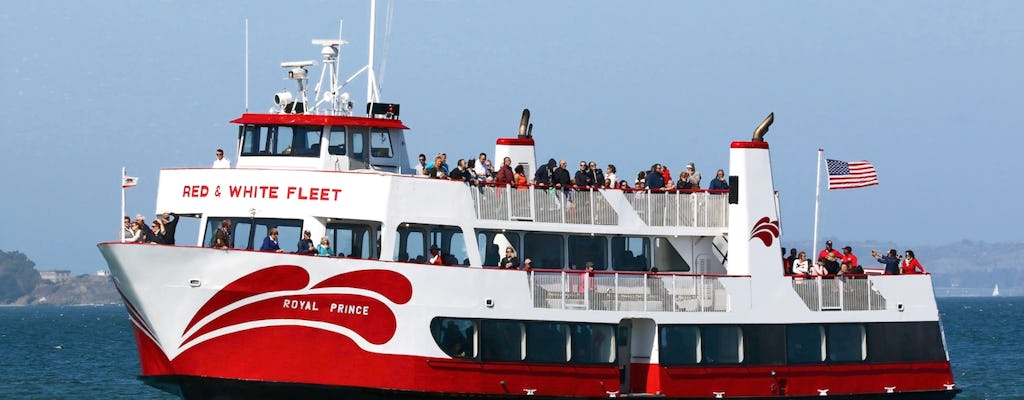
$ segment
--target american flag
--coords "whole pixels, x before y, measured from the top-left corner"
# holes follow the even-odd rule
[[[847,162],[835,160],[826,159],[829,178],[828,182],[829,190],[846,189],[864,187],[878,185],[877,173],[873,165],[866,161]]]

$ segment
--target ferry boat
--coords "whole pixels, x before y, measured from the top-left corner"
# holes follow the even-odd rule
[[[107,242],[98,245],[127,309],[137,343],[142,381],[185,398],[524,398],[569,399],[614,397],[705,398],[953,398],[960,390],[954,383],[929,274],[849,277],[795,277],[782,273],[779,200],[774,187],[766,120],[750,139],[729,142],[728,190],[641,190],[474,183],[417,176],[410,167],[399,104],[379,102],[373,87],[364,114],[339,93],[337,54],[342,40],[317,40],[329,81],[310,96],[307,75],[313,61],[281,63],[300,91],[278,93],[270,113],[244,113],[232,122],[238,125],[234,168],[169,168],[161,170],[155,211],[172,213],[199,226],[198,238],[172,245]],[[496,139],[492,160],[510,159],[530,176],[538,167],[528,113],[524,113],[519,133]],[[328,257],[290,252],[307,229],[315,243],[326,236],[332,246]],[[530,270],[497,268],[506,248],[534,262]],[[273,228],[284,251],[258,251]],[[225,246],[213,246],[222,223],[231,231]]]

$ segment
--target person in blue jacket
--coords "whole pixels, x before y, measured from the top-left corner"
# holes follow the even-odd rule
[[[887,255],[883,256],[876,251],[872,250],[872,256],[880,263],[885,264],[885,269],[884,274],[891,274],[895,275],[900,273],[900,260],[895,249],[890,249]]]
[[[278,231],[276,228],[272,228],[268,231],[268,235],[264,239],[260,249],[260,251],[278,252],[282,252],[278,242]]]
[[[728,181],[724,179],[724,170],[720,169],[717,172],[717,173],[715,178],[711,180],[708,189],[711,190],[730,190],[729,186]]]

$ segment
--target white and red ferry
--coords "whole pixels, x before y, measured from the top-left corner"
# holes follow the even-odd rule
[[[161,170],[156,210],[194,219],[200,233],[190,245],[152,245],[110,242],[99,245],[125,302],[133,327],[145,382],[186,398],[422,398],[435,397],[506,398],[530,396],[559,399],[641,396],[672,398],[951,398],[957,395],[929,275],[866,276],[855,279],[785,277],[780,258],[778,206],[764,124],[751,139],[730,143],[729,191],[644,191],[471,184],[413,175],[397,104],[376,103],[371,68],[366,115],[353,115],[353,105],[339,92],[337,56],[341,40],[320,40],[325,72],[310,102],[306,77],[311,61],[281,64],[299,84],[298,94],[278,93],[271,113],[246,113],[232,122],[238,125],[234,169],[174,168]],[[536,168],[534,142],[525,114],[519,136],[497,139],[492,160],[508,156],[531,175]],[[257,251],[271,227],[279,230],[281,247],[292,251],[303,230],[331,239],[332,257]],[[532,270],[496,269],[506,246],[535,262]],[[211,247],[218,226],[229,219],[233,243],[227,248]],[[426,263],[434,246],[440,249],[445,265]],[[591,274],[574,268],[588,262],[597,266]]]

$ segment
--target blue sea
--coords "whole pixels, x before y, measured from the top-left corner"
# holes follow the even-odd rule
[[[120,306],[84,307],[0,307],[0,399],[172,399],[176,397],[145,385],[136,379],[140,369],[126,311]],[[940,298],[938,302],[956,382],[965,391],[956,399],[1024,399],[1024,375],[1018,370],[1024,362],[1024,297]]]

